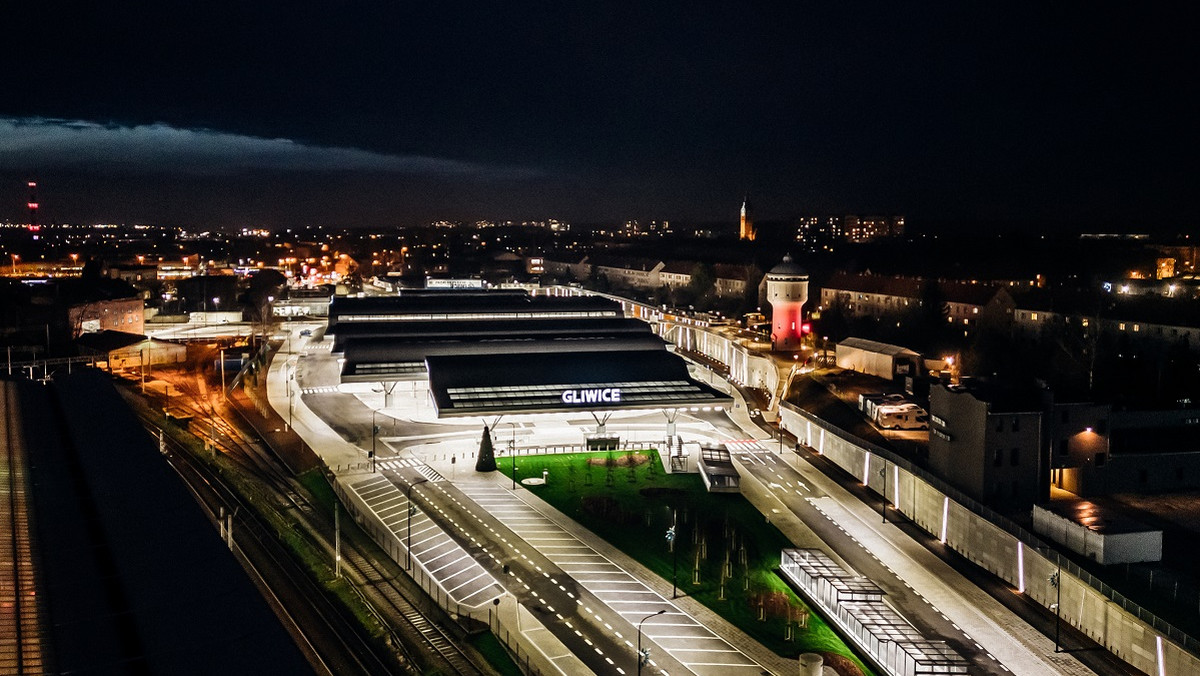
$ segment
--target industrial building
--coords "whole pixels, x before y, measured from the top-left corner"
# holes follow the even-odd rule
[[[889,381],[902,380],[907,376],[918,375],[921,358],[918,353],[907,348],[859,338],[847,338],[836,345],[836,363],[838,367],[878,377]]]

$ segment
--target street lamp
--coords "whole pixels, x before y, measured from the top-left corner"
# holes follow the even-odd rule
[[[412,492],[416,485],[427,482],[429,480],[423,477],[418,481],[407,483],[406,497],[408,501],[406,533],[406,570],[411,570],[411,519],[416,510],[412,502]]]
[[[375,472],[375,467],[376,445],[377,435],[380,429],[376,422],[377,409],[372,409],[372,444],[369,458],[371,467],[370,471]]]
[[[289,412],[288,425],[289,430],[294,429],[293,420],[293,413],[294,409],[293,402],[293,391],[292,384],[294,377],[295,365],[289,365],[285,370],[285,384],[289,401],[289,405],[288,412]]]
[[[662,609],[643,618],[637,623],[637,675],[641,676],[642,666],[649,660],[650,648],[643,650],[641,646],[642,628],[642,624],[647,620],[651,618],[665,613],[666,609]]]
[[[882,495],[881,510],[882,520],[886,525],[886,509],[888,504],[887,491],[887,458],[883,458],[883,466],[879,472],[882,482]]]
[[[677,597],[677,571],[678,549],[675,543],[677,535],[677,509],[672,509],[672,524],[666,533],[666,538],[672,553],[673,562],[672,575],[673,590],[672,595],[673,599]]]
[[[1056,615],[1055,630],[1055,653],[1062,652],[1060,641],[1060,629],[1061,623],[1060,619],[1061,613],[1061,567],[1048,577],[1048,581],[1052,587],[1056,588],[1056,603],[1052,605]]]

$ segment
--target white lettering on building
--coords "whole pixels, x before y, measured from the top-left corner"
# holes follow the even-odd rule
[[[621,400],[621,390],[618,388],[604,388],[602,389],[589,389],[567,390],[562,392],[561,399],[564,404],[573,404],[571,405],[598,403],[619,403]]]

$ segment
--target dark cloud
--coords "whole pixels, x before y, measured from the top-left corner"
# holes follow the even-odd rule
[[[218,175],[257,170],[292,172],[358,172],[430,175],[448,177],[520,178],[537,175],[532,170],[485,166],[474,163],[423,156],[387,154],[354,148],[317,146],[283,138],[262,138],[206,129],[182,129],[161,123],[131,126],[56,119],[0,119],[0,169],[14,170],[29,167],[32,158],[41,170],[62,169],[141,173],[145,172]]]
[[[226,161],[210,159],[213,145],[266,194],[306,199],[314,170],[357,176],[377,166],[384,177],[370,182],[325,181],[329,206],[281,216],[351,223],[350,199],[374,203],[400,220],[466,211],[490,217],[735,219],[741,195],[750,191],[763,218],[836,210],[906,213],[911,223],[971,227],[985,220],[1037,227],[1173,226],[1191,221],[1199,98],[1187,94],[1200,76],[1200,28],[1187,3],[897,2],[791,3],[562,3],[238,2],[170,3],[135,0],[113,4],[42,0],[9,7],[3,119],[85,120],[80,136],[185,144],[187,161],[145,149],[133,158],[174,196],[189,194],[189,161],[212,172]],[[108,140],[85,146],[98,159],[85,166],[72,157],[71,191],[90,190],[87,205],[124,207],[101,190],[130,158]],[[40,172],[44,145],[7,153],[4,161],[17,177]],[[395,179],[439,173],[436,189],[418,190]],[[0,202],[0,219],[18,216],[21,198]],[[194,199],[170,213],[205,212],[210,200]],[[13,133],[66,135],[51,124]],[[63,168],[67,149],[46,156]]]

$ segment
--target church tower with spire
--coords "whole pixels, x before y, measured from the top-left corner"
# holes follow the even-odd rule
[[[745,197],[740,210],[740,217],[739,240],[754,241],[756,234],[751,214],[751,207],[748,196]]]

